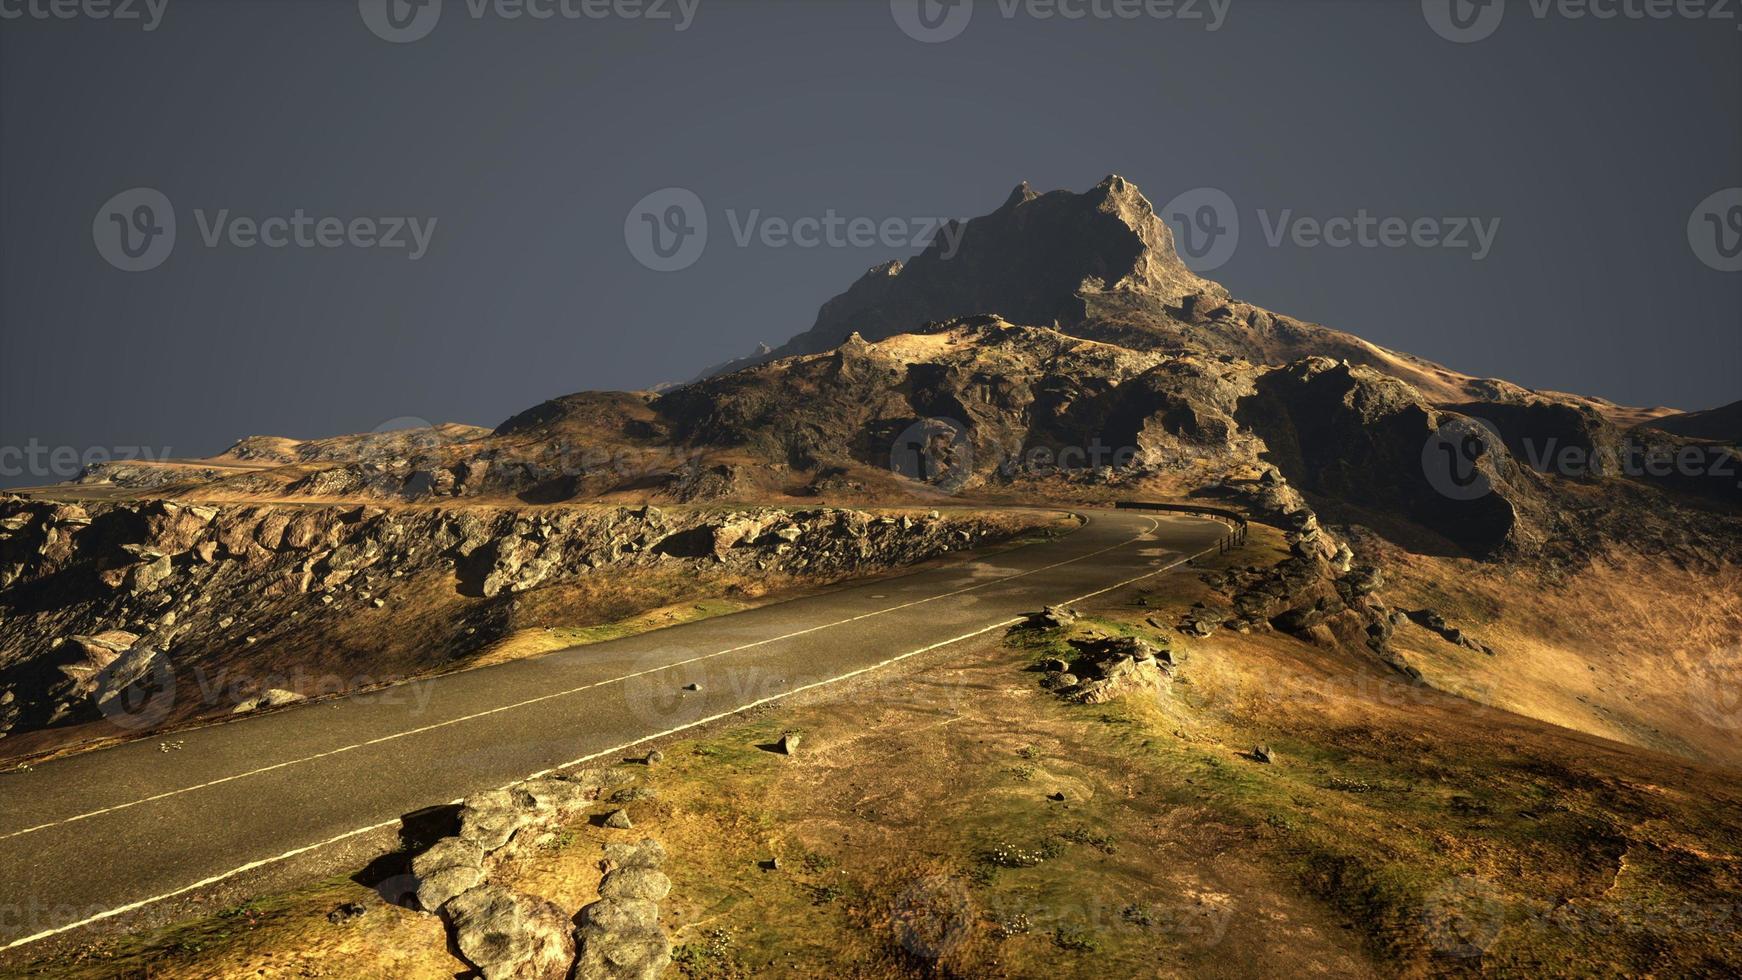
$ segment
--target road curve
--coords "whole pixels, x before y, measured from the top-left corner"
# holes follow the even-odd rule
[[[0,916],[0,952],[165,900],[238,874],[397,823],[402,814],[629,749],[636,744],[998,629],[1043,604],[1077,601],[1159,573],[1218,545],[1228,526],[1198,517],[1093,510],[1083,528],[1057,540],[646,634],[408,684],[375,694],[315,703],[174,735],[183,747],[165,753],[154,738],[62,759],[0,778],[0,899],[11,912]],[[53,919],[31,910],[79,910]]]

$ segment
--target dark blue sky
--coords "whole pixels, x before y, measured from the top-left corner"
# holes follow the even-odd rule
[[[1232,0],[1220,29],[1178,18],[1043,20],[1044,5],[980,0],[961,35],[937,44],[909,38],[887,2],[701,0],[687,29],[641,17],[513,19],[477,0],[448,0],[428,36],[395,45],[372,34],[355,0],[169,0],[160,22],[0,20],[0,446],[134,447],[204,455],[255,432],[307,437],[370,429],[405,416],[489,425],[556,393],[672,381],[809,327],[817,306],[875,263],[914,252],[899,234],[867,245],[807,248],[735,241],[737,227],[754,218],[921,219],[988,212],[1019,182],[1083,190],[1111,171],[1135,180],[1158,205],[1194,187],[1226,191],[1243,224],[1239,250],[1211,274],[1242,298],[1477,373],[1634,403],[1705,407],[1742,398],[1742,275],[1703,263],[1688,233],[1700,202],[1742,179],[1742,22],[1577,20],[1514,3],[1491,38],[1462,45],[1436,35],[1419,3]],[[1491,252],[1477,262],[1470,247],[1328,248],[1266,241],[1286,211],[1290,220],[1369,216],[1499,221]],[[670,186],[693,191],[709,216],[707,250],[680,272],[652,272],[625,245],[625,218],[646,194]],[[120,272],[94,245],[93,222],[113,195],[139,186],[161,191],[177,217],[175,249],[150,272]],[[333,247],[250,247],[246,219],[293,218],[328,219]],[[403,217],[436,222],[422,257],[373,243]],[[217,245],[201,234],[223,214]]]

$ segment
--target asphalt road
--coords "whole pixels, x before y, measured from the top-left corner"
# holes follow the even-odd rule
[[[79,755],[0,777],[0,952],[189,892],[398,822],[401,815],[539,774],[623,752],[636,744],[998,629],[1044,604],[1077,601],[1149,576],[1217,546],[1227,526],[1197,517],[1094,511],[1083,528],[1057,540],[718,618],[332,701],[314,703],[170,736],[181,748],[165,752],[156,737]]]

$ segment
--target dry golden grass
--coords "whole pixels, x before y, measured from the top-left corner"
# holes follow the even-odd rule
[[[1418,557],[1386,563],[1395,583],[1385,594],[1400,607],[1433,607],[1495,649],[1493,657],[1456,647],[1415,626],[1400,627],[1395,643],[1433,684],[1510,711],[1619,741],[1734,766],[1742,765],[1742,568],[1694,573],[1665,559],[1615,550],[1600,555],[1586,568],[1561,581],[1536,580],[1529,575],[1476,562]]]

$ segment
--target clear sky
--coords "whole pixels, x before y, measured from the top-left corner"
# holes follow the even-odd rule
[[[930,219],[991,211],[1018,181],[1082,191],[1115,171],[1138,183],[1157,205],[1198,187],[1224,191],[1242,224],[1238,249],[1210,274],[1241,298],[1483,375],[1634,403],[1706,408],[1742,397],[1742,277],[1695,247],[1703,200],[1742,183],[1742,21],[1581,19],[1555,5],[1512,3],[1488,38],[1454,44],[1416,0],[1333,2],[1061,0],[1082,18],[1047,17],[1056,0],[978,0],[969,9],[871,1],[659,0],[660,20],[632,0],[576,0],[530,0],[540,19],[513,0],[444,0],[438,20],[384,19],[372,0],[129,0],[141,20],[41,17],[47,0],[0,0],[0,235],[0,444],[209,454],[250,433],[311,437],[373,429],[405,417],[491,425],[554,394],[673,381],[808,328],[818,305],[877,262],[914,253]],[[638,201],[664,187],[690,190],[708,218],[707,247],[680,271],[655,272],[631,250]],[[152,188],[174,209],[175,246],[154,269],[125,272],[96,243],[125,231],[145,247],[133,188]],[[1314,223],[1365,216],[1424,229],[1401,246],[1315,245]],[[879,233],[805,248],[781,239],[782,220],[872,219]],[[1720,197],[1711,234],[1728,234],[1729,200]]]

